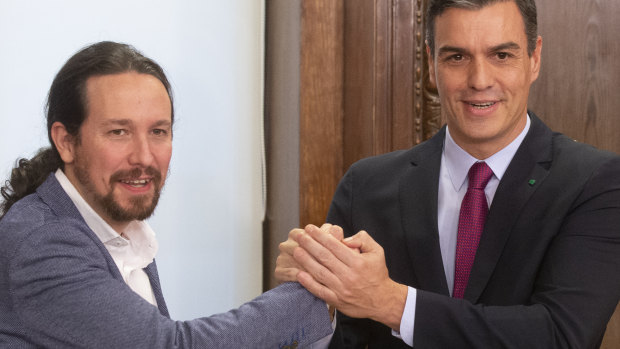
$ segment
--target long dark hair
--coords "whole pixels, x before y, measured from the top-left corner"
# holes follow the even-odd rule
[[[56,122],[61,122],[69,134],[77,138],[81,126],[85,119],[87,113],[86,82],[90,77],[134,71],[139,73],[152,75],[162,82],[166,89],[172,105],[172,93],[170,84],[163,70],[156,62],[146,57],[132,46],[126,44],[107,41],[103,41],[83,48],[68,60],[55,77],[49,91],[45,110],[46,114],[48,135],[50,146],[39,150],[37,154],[31,159],[17,159],[16,167],[12,169],[10,178],[0,190],[4,201],[0,206],[0,217],[4,216],[13,204],[25,196],[34,192],[39,185],[43,183],[50,173],[60,168],[64,168],[64,164],[55,146],[51,136],[51,127]],[[172,122],[174,122],[174,108],[172,107]]]

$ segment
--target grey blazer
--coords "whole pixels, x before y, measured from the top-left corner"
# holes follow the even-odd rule
[[[154,262],[145,269],[150,278],[159,308],[146,302],[126,285],[110,255],[95,234],[89,228],[52,173],[34,193],[17,202],[0,222],[0,348],[9,348],[264,348],[303,347],[331,333],[331,327],[325,303],[317,299],[296,283],[284,284],[229,312],[188,321],[174,321],[169,318]]]

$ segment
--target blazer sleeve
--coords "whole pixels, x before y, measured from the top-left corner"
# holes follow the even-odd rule
[[[53,222],[35,229],[26,235],[7,259],[8,281],[11,307],[19,323],[26,329],[25,337],[37,347],[88,348],[229,348],[278,348],[296,344],[303,347],[324,337],[332,332],[326,305],[295,283],[284,284],[229,312],[188,321],[174,321],[162,315],[157,308],[145,301],[122,282],[112,277],[102,251],[88,238],[80,224]]]

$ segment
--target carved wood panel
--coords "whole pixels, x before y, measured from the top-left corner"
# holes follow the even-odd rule
[[[424,47],[424,20],[425,2],[421,0],[345,0],[344,13],[344,154],[343,171],[356,161],[362,158],[395,150],[408,148],[432,136],[441,126],[438,98],[435,89],[429,84],[426,54]]]

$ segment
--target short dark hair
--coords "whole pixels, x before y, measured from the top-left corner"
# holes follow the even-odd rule
[[[10,178],[0,190],[2,196],[4,200],[0,207],[0,217],[4,215],[15,202],[34,191],[47,177],[50,173],[60,168],[64,168],[64,164],[56,148],[51,136],[52,125],[56,122],[62,123],[69,134],[79,140],[79,130],[87,115],[87,103],[86,84],[88,79],[95,76],[109,75],[127,72],[136,72],[153,76],[162,82],[169,96],[172,108],[171,119],[174,123],[174,111],[171,86],[162,68],[153,60],[145,56],[131,45],[108,41],[103,41],[85,47],[72,56],[59,71],[53,81],[49,91],[46,107],[47,128],[50,146],[42,149],[31,159],[18,159],[16,166],[11,172]]]
[[[426,12],[426,41],[433,56],[435,51],[435,19],[442,14],[449,8],[455,8],[477,10],[494,3],[511,1],[516,3],[520,11],[524,24],[528,43],[527,52],[531,56],[535,49],[538,35],[537,16],[537,10],[535,0],[431,0]]]

